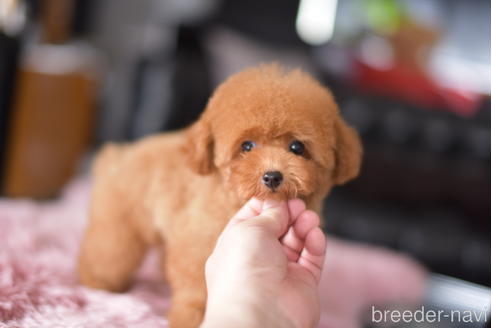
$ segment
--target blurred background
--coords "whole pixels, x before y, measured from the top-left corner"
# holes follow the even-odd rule
[[[365,152],[362,173],[356,181],[335,190],[326,205],[326,230],[333,235],[387,247],[410,254],[436,273],[461,279],[453,281],[462,304],[472,306],[465,296],[476,290],[489,292],[490,274],[491,187],[490,164],[491,137],[490,132],[490,2],[485,0],[274,0],[234,1],[230,0],[0,0],[0,183],[2,196],[53,199],[75,174],[85,172],[93,152],[105,141],[130,141],[154,133],[185,127],[199,116],[215,86],[232,73],[261,62],[277,61],[288,67],[300,67],[310,72],[331,88],[346,120],[358,130],[363,140]],[[435,295],[429,303],[447,302]]]

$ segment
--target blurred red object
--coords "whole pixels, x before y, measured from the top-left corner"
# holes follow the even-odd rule
[[[359,87],[362,91],[384,95],[407,101],[416,105],[428,108],[438,108],[447,109],[462,116],[470,117],[476,115],[485,96],[467,91],[446,88],[438,84],[419,70],[415,70],[400,66],[395,66],[386,70],[379,70],[359,60],[355,60],[354,65],[354,84]]]

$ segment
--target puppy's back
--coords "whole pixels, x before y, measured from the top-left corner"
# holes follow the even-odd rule
[[[125,149],[128,146],[121,144],[121,145],[113,143],[106,143],[103,147],[99,152],[96,157],[92,166],[92,174],[96,179],[109,173],[116,170],[118,166],[118,163],[121,163],[121,160],[124,155]]]

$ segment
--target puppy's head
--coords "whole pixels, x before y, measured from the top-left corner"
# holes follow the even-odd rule
[[[327,193],[333,185],[342,184],[353,178],[358,174],[361,159],[361,146],[358,136],[339,116],[338,109],[330,92],[305,73],[298,70],[284,72],[275,64],[247,70],[234,75],[219,86],[210,100],[203,115],[187,132],[186,152],[189,166],[198,173],[203,175],[218,172],[222,175],[232,191],[236,192],[241,199],[247,199],[255,196],[261,199],[270,198],[279,200],[297,198],[307,199],[314,194]]]

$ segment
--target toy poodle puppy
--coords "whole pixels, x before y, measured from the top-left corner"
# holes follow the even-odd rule
[[[263,65],[234,74],[216,89],[200,119],[190,127],[181,131],[152,136],[132,144],[105,146],[93,165],[94,183],[89,223],[81,249],[79,275],[83,284],[112,291],[126,290],[148,247],[158,246],[162,253],[163,270],[172,290],[172,306],[168,316],[171,327],[198,327],[202,320],[206,301],[206,288],[204,278],[205,263],[228,219],[250,198],[285,200],[295,198],[303,199],[309,209],[321,213],[323,200],[333,186],[343,184],[356,176],[359,170],[362,150],[358,135],[342,119],[330,92],[301,70],[285,71],[277,65]]]

